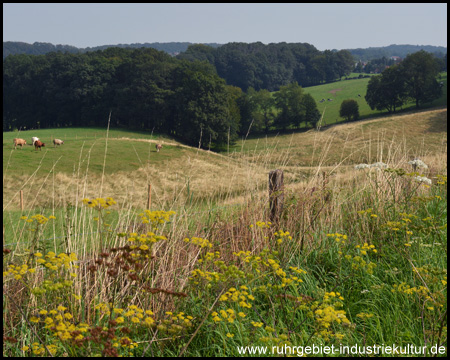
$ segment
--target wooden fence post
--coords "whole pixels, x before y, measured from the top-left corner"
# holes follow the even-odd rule
[[[25,210],[24,209],[23,196],[23,190],[20,190],[20,203],[21,211]]]
[[[148,187],[148,194],[147,209],[150,210],[151,204],[151,184],[149,184]]]
[[[282,170],[277,169],[277,170],[270,171],[269,176],[269,207],[270,211],[269,218],[271,222],[278,222],[280,218],[282,212],[284,199],[284,188],[283,179],[284,175]]]

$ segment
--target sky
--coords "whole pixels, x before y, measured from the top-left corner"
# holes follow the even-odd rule
[[[447,46],[447,3],[380,4],[352,3],[338,4],[314,3],[310,4],[290,3],[203,3],[123,4],[113,3],[99,4],[49,3],[45,4],[3,3],[3,41],[17,41],[29,43],[40,42],[74,46],[80,48],[121,44],[165,42],[214,43],[223,44],[231,42],[294,43],[309,43],[322,51],[328,49],[348,49],[387,46],[393,44],[401,44]]]

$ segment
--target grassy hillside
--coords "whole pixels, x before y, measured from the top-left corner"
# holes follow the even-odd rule
[[[304,354],[299,346],[370,347],[375,355],[381,355],[381,346],[413,347],[433,356],[433,345],[445,356],[447,344],[447,110],[441,109],[329,127],[320,132],[310,132],[242,142],[228,153],[216,154],[167,142],[159,155],[154,152],[154,139],[119,131],[107,141],[87,131],[82,144],[67,128],[67,143],[60,148],[10,150],[11,139],[4,136],[3,213],[3,313],[3,356],[65,356],[78,357],[117,356],[222,356]],[[284,206],[279,221],[269,222],[267,182],[269,169],[285,169]],[[414,174],[408,160],[418,156],[429,166]],[[377,167],[354,169],[354,164],[382,161],[390,168],[384,171]],[[23,189],[27,200],[25,211],[17,210],[18,190]],[[145,211],[147,184],[152,183],[152,211]],[[45,139],[52,134],[36,131],[32,133]],[[129,162],[141,164],[135,171]],[[333,355],[349,355],[338,350]]]
[[[310,93],[316,101],[321,114],[325,111],[323,119],[323,125],[339,123],[344,121],[339,116],[339,111],[341,104],[344,100],[351,99],[356,100],[359,106],[360,119],[362,119],[382,114],[387,112],[383,111],[371,110],[369,106],[364,98],[367,91],[367,85],[370,79],[366,78],[364,79],[344,80],[322,85],[305,88],[305,92]],[[447,106],[447,73],[443,73],[440,81],[444,81],[443,96],[439,99],[429,104],[425,107]],[[415,107],[414,101],[403,105],[403,110],[413,110]],[[320,99],[325,99],[325,102],[319,103]],[[331,99],[334,101],[327,101]]]
[[[23,131],[19,133],[3,133],[3,186],[4,209],[16,209],[19,205],[19,191],[24,190],[26,208],[43,207],[59,207],[68,202],[77,203],[84,197],[96,196],[100,193],[114,197],[121,201],[130,200],[134,207],[144,207],[147,201],[148,184],[152,185],[154,206],[180,206],[188,200],[211,204],[239,202],[240,196],[251,196],[266,188],[267,175],[270,170],[281,168],[286,170],[286,180],[295,183],[307,180],[318,166],[327,169],[343,169],[362,162],[403,160],[418,156],[425,158],[441,152],[446,145],[446,110],[432,110],[340,125],[318,132],[312,130],[307,132],[240,141],[227,152],[218,154],[185,146],[167,138],[156,140],[157,136],[120,130],[111,130],[106,143],[106,131],[97,129],[67,129]],[[31,141],[31,136],[38,136],[49,145],[51,137],[58,137],[66,141],[61,147],[46,146],[40,152],[28,145],[21,149],[13,150],[12,139],[18,136]],[[155,146],[156,141],[162,142],[165,146],[160,153],[156,153]]]
[[[325,166],[334,166],[338,164],[350,165],[365,162],[374,162],[380,155],[385,161],[388,154],[392,156],[393,148],[399,147],[402,151],[400,155],[406,158],[424,156],[441,152],[446,145],[447,123],[447,109],[420,111],[403,115],[397,115],[331,126],[319,132],[312,130],[302,133],[295,133],[288,135],[275,135],[260,139],[250,139],[239,141],[232,149],[232,156],[250,161],[260,161],[262,154],[269,154],[266,161],[274,166],[284,165],[295,167],[312,167],[321,164]],[[283,162],[278,161],[283,158]]]

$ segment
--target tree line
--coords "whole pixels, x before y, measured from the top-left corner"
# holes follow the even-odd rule
[[[3,62],[3,131],[9,131],[17,129],[97,126],[104,127],[106,118],[111,110],[111,126],[165,133],[195,146],[200,142],[202,147],[219,147],[234,141],[240,136],[246,135],[250,128],[254,132],[297,127],[307,121],[312,127],[320,117],[314,99],[295,82],[281,86],[278,93],[272,96],[268,90],[249,88],[244,92],[240,87],[229,85],[218,75],[215,67],[205,61],[192,61],[174,58],[163,52],[150,48],[133,49],[111,48],[105,50],[80,54],[54,52],[43,55],[10,55]]]
[[[376,59],[371,60],[364,65],[361,61],[357,62],[354,71],[356,73],[381,73],[385,69],[393,65],[397,65],[403,59],[395,59],[389,58],[383,57]],[[439,54],[433,53],[435,60],[439,67],[440,71],[445,72],[447,71],[447,54],[443,55],[439,53]]]
[[[23,42],[11,41],[3,41],[3,60],[9,55],[27,54],[30,55],[43,55],[52,52],[57,51],[73,53],[82,53],[92,51],[105,50],[110,47],[131,48],[153,48],[167,53],[171,55],[175,55],[187,50],[188,46],[193,45],[190,42],[148,43],[116,44],[118,45],[104,45],[92,47],[80,48],[69,45],[54,45],[50,43],[42,42],[35,42],[31,44]],[[212,43],[204,44],[213,47],[218,47],[222,44]]]
[[[371,109],[386,110],[390,113],[395,111],[404,104],[411,100],[415,101],[417,109],[425,103],[431,102],[442,95],[443,82],[438,81],[439,72],[442,70],[442,63],[432,54],[423,50],[409,55],[400,63],[386,68],[380,75],[372,76],[369,81],[365,98]]]
[[[180,59],[207,61],[216,68],[218,75],[226,80],[227,84],[239,87],[244,91],[251,87],[257,90],[265,89],[271,91],[278,91],[280,87],[296,82],[303,87],[311,86],[339,80],[344,76],[349,75],[354,68],[355,60],[348,50],[333,51],[329,50],[319,51],[314,46],[307,43],[274,43],[266,45],[260,42],[255,43],[230,43],[214,48],[200,44],[189,46],[187,50],[176,57]]]

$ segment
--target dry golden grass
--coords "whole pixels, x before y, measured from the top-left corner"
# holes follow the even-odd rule
[[[177,146],[177,158],[154,163],[148,160],[146,154],[136,154],[139,167],[136,171],[120,171],[103,177],[98,172],[90,171],[88,162],[82,164],[70,174],[64,173],[49,173],[44,178],[33,175],[5,175],[3,184],[4,210],[18,209],[18,184],[23,185],[26,209],[63,207],[68,202],[78,204],[84,197],[112,196],[121,204],[127,203],[136,208],[145,208],[147,200],[148,183],[152,185],[152,208],[176,208],[190,201],[200,201],[207,204],[235,204],[266,192],[269,171],[278,168],[285,170],[285,181],[289,186],[300,187],[322,171],[326,171],[329,175],[345,177],[342,173],[353,170],[353,164],[379,162],[403,164],[415,156],[431,163],[436,154],[446,155],[447,109],[440,109],[334,126],[320,132],[310,131],[303,133],[251,140],[238,143],[234,151],[227,154],[218,154],[174,143],[161,141],[165,145]],[[136,141],[155,142],[154,140],[121,138],[110,140],[110,148],[115,141]]]
[[[243,148],[243,155],[237,152],[233,155],[242,158],[246,158],[250,161],[254,160],[253,149],[257,147],[280,151],[289,149],[289,155],[287,159],[287,165],[294,166],[316,166],[323,160],[321,165],[334,165],[338,163],[349,164],[379,160],[383,153],[389,151],[389,147],[400,142],[404,144],[403,153],[408,152],[407,156],[416,157],[443,151],[441,146],[446,145],[447,123],[447,109],[417,112],[412,114],[399,115],[332,126],[321,132],[311,130],[305,133],[270,137],[263,142],[259,140],[247,140]],[[239,149],[243,146],[239,142],[235,148]]]

